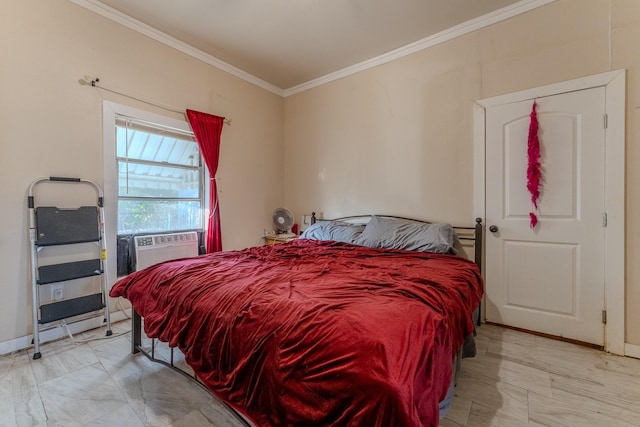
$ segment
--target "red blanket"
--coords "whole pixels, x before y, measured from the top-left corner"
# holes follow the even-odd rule
[[[132,274],[116,283],[109,295],[127,297],[144,320],[145,333],[182,349],[188,363],[210,390],[261,426],[438,426],[438,401],[444,398],[452,376],[452,359],[466,336],[473,331],[472,312],[478,305],[482,294],[482,279],[475,264],[457,256],[368,248],[341,243],[301,239],[287,244],[258,247],[162,263]]]

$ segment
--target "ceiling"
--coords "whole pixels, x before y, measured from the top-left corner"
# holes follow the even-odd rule
[[[70,0],[83,6],[109,12],[113,16],[151,28],[219,61],[240,74],[245,73],[282,91],[288,90],[411,45],[510,11],[512,16],[553,0],[237,0],[233,1],[223,0]]]

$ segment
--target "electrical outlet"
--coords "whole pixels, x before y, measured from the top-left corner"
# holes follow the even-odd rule
[[[64,286],[60,284],[56,285],[52,285],[51,290],[51,299],[55,301],[59,301],[63,299],[64,297]]]

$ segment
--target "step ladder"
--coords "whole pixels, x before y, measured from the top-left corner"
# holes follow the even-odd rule
[[[31,280],[33,300],[33,336],[34,352],[33,359],[41,359],[40,346],[40,332],[65,323],[65,319],[74,318],[70,323],[94,317],[98,311],[104,311],[104,321],[107,327],[106,336],[112,336],[105,270],[106,254],[106,244],[104,236],[104,220],[103,191],[99,185],[91,181],[79,178],[57,177],[39,178],[31,183],[28,189],[29,235],[31,254]],[[70,208],[47,206],[36,206],[33,189],[44,182],[69,186],[69,191],[77,190],[76,185],[91,186],[97,194],[97,201],[95,205]],[[65,289],[92,276],[99,276],[100,280],[99,288],[93,283],[83,283],[82,295],[69,298],[64,297]],[[43,298],[43,289],[51,290],[50,298]],[[49,263],[42,259],[42,252],[50,256]],[[50,263],[57,257],[66,261]]]

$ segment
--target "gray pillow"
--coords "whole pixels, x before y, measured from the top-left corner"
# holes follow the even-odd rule
[[[337,221],[320,221],[307,228],[299,237],[316,240],[330,240],[349,243],[354,243],[363,231],[366,226],[359,224],[353,224]]]
[[[406,220],[373,216],[355,243],[359,245],[376,248],[400,249],[425,252],[440,253],[453,253],[453,248],[458,238],[450,224],[438,223],[429,224]]]

